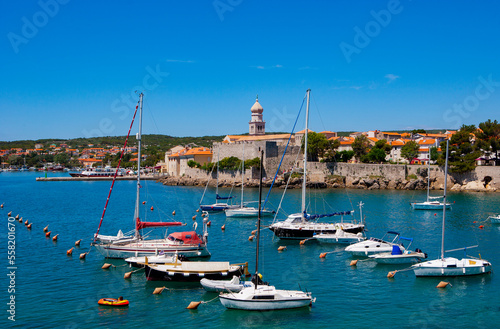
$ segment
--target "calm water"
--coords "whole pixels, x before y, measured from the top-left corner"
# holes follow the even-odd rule
[[[38,173],[4,173],[0,175],[0,203],[6,204],[0,211],[2,218],[0,251],[4,275],[0,275],[3,306],[0,327],[87,328],[98,326],[117,328],[164,327],[184,326],[210,328],[256,327],[283,328],[367,327],[410,328],[450,328],[497,327],[500,322],[500,280],[496,273],[478,277],[450,279],[452,286],[445,289],[434,288],[441,279],[415,277],[412,271],[398,273],[394,279],[386,279],[388,271],[405,268],[361,262],[354,269],[349,266],[350,258],[341,247],[323,246],[310,241],[302,247],[297,242],[285,242],[274,239],[270,231],[264,229],[261,240],[260,268],[265,280],[282,289],[299,289],[312,291],[317,300],[313,307],[297,310],[256,313],[224,309],[217,299],[202,305],[195,311],[184,309],[191,301],[212,300],[217,294],[206,293],[197,286],[167,285],[168,290],[159,295],[151,295],[154,288],[166,284],[147,282],[141,272],[135,273],[131,280],[123,280],[123,274],[131,270],[121,260],[111,261],[116,267],[109,270],[101,270],[102,263],[109,262],[93,249],[84,262],[77,257],[89,248],[90,239],[96,231],[111,182],[35,182]],[[412,210],[408,202],[425,199],[425,192],[403,191],[322,190],[312,192],[308,203],[319,212],[326,210],[357,210],[357,203],[363,200],[369,236],[380,237],[388,230],[395,230],[415,239],[412,248],[420,248],[432,258],[439,257],[441,213]],[[456,202],[447,217],[445,248],[450,249],[479,244],[479,248],[470,250],[469,254],[491,260],[494,271],[500,266],[500,226],[482,222],[491,214],[500,212],[499,194],[457,194],[449,193],[449,201]],[[140,212],[148,220],[168,220],[176,209],[175,219],[188,223],[182,230],[191,230],[203,188],[169,187],[149,181],[143,183],[142,192],[147,203]],[[252,272],[255,264],[255,242],[249,242],[248,237],[257,224],[253,219],[226,220],[224,215],[210,215],[212,225],[209,229],[209,247],[214,261],[249,262]],[[115,185],[101,233],[116,234],[119,228],[126,232],[133,228],[133,210],[135,198],[135,181],[119,181]],[[9,285],[7,263],[7,214],[10,210],[33,223],[33,229],[29,232],[22,223],[15,222],[16,261],[15,294],[15,323],[8,320]],[[129,309],[100,308],[97,304],[98,298],[123,296],[131,302]],[[299,211],[300,191],[287,192],[283,208],[290,213]],[[42,228],[48,225],[52,235],[59,234],[58,242],[46,238]],[[271,205],[278,206],[282,190],[275,189],[271,199]],[[257,189],[246,189],[245,200],[257,199]],[[65,255],[78,239],[83,239],[80,248],[76,248],[72,257]],[[214,190],[208,190],[206,202],[214,202]],[[333,251],[324,259],[319,259],[319,253]],[[287,245],[287,251],[277,252],[279,245]],[[227,228],[223,233],[220,227],[225,223]],[[484,223],[484,229],[477,228]]]

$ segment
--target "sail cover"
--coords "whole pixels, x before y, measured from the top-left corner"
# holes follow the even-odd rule
[[[221,197],[221,196],[217,194],[216,197],[217,200],[226,200],[231,199],[235,196],[225,197]]]
[[[144,222],[137,218],[136,223],[136,230],[139,230],[150,227],[158,227],[177,226],[181,226],[184,224],[180,222]]]
[[[337,216],[342,215],[350,215],[352,211],[337,212],[326,214],[307,214],[306,210],[305,212],[304,210],[304,218],[308,220],[312,220],[320,218]]]

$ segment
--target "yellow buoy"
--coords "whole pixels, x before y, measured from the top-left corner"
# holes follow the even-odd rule
[[[450,283],[448,282],[442,281],[435,287],[438,288],[443,288],[447,287]]]
[[[280,246],[278,249],[278,251],[281,251],[286,250],[286,246]]]
[[[50,237],[51,231],[47,231],[49,232],[46,232],[46,237]]]
[[[395,275],[397,271],[390,271],[389,273],[388,271],[387,278],[393,278]]]
[[[58,234],[56,234],[52,239],[53,241],[57,241],[58,237]]]
[[[75,246],[80,246],[81,239],[75,242]]]
[[[154,289],[153,294],[161,294],[165,288],[165,286],[163,287],[158,287]]]
[[[358,261],[359,260],[353,260],[350,262],[350,266],[356,266]]]
[[[327,253],[325,252],[326,253],[321,253],[319,257],[321,258],[325,258]]]
[[[48,225],[42,230],[45,232],[49,231],[48,230]]]
[[[72,247],[71,249],[67,250],[67,255],[70,256],[71,256],[74,248]]]
[[[113,264],[106,263],[100,268],[105,269],[109,269],[112,265]]]
[[[249,236],[248,240],[251,241],[253,241],[254,237],[254,235],[250,235],[252,236]]]
[[[86,257],[86,253],[83,253],[79,255],[80,260],[81,259],[85,259]]]
[[[128,279],[131,278],[132,272],[128,272],[124,274],[124,279]]]
[[[190,303],[187,307],[187,309],[197,309],[198,307],[201,303],[202,302],[190,302]]]

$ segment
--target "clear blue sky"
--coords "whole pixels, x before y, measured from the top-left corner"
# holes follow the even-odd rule
[[[477,124],[488,119],[500,119],[500,36],[499,3],[495,1],[260,1],[252,0],[166,1],[99,1],[44,0],[39,1],[3,1],[0,5],[1,64],[0,95],[0,140],[8,140],[126,135],[133,109],[125,104],[138,101],[131,93],[140,87],[145,93],[144,133],[190,136],[237,134],[247,132],[251,109],[257,93],[263,107],[267,131],[289,131],[306,90],[312,88],[310,129],[317,131],[355,131],[425,128],[457,128],[462,124]]]

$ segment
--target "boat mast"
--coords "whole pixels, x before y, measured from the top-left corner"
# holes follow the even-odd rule
[[[218,203],[217,199],[218,195],[218,179],[219,167],[220,151],[220,144],[218,147],[217,157],[218,157],[217,161],[217,165],[216,182],[216,203]]]
[[[446,143],[446,148],[445,169],[445,175],[444,188],[443,205],[443,209],[442,230],[442,234],[441,253],[441,260],[444,260],[444,245],[445,225],[446,205],[447,182],[448,159],[448,150],[449,140],[447,140]]]
[[[255,281],[255,288],[257,288],[259,278],[258,277],[258,271],[259,249],[260,232],[261,216],[261,210],[262,188],[263,166],[263,155],[264,151],[262,150],[261,149],[260,166],[260,172],[259,189],[258,210],[257,236],[256,247],[256,260]]]
[[[244,176],[245,170],[244,161],[245,163],[244,156],[244,146],[245,144],[243,142],[243,147],[242,164],[242,178],[241,195],[241,208],[245,207],[244,206],[243,200],[244,200],[243,194],[244,192]]]
[[[429,150],[429,155],[428,164],[428,168],[427,177],[428,175],[427,184],[427,202],[429,202],[430,198],[430,194],[429,196],[430,190],[429,191],[430,187],[430,148]]]
[[[139,221],[140,194],[140,177],[141,155],[141,145],[142,127],[142,123],[143,101],[143,93],[139,93],[139,104],[140,108],[139,115],[139,129],[137,135],[136,133],[136,138],[138,142],[138,156],[137,165],[138,169],[137,174],[137,179],[136,200],[135,211],[134,215],[136,223]],[[139,233],[137,229],[137,225],[135,225],[136,229],[135,235],[138,236]]]
[[[304,149],[304,158],[303,173],[302,196],[302,200],[301,211],[303,221],[305,219],[306,205],[306,201],[307,167],[307,153],[308,131],[309,112],[310,96],[310,89],[308,89],[307,91],[307,95],[306,118],[305,130]]]

